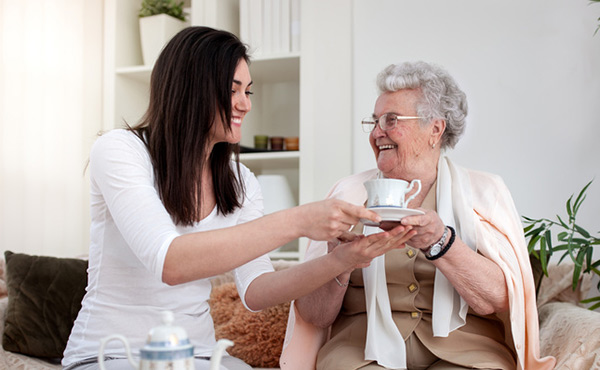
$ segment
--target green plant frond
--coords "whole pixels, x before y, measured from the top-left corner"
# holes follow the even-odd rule
[[[590,272],[592,264],[593,264],[592,257],[593,259],[593,249],[591,248],[585,248],[585,257],[586,266],[585,272]]]
[[[545,228],[545,225],[541,225],[543,226],[537,228],[533,230],[528,231],[525,235],[526,237],[530,237],[534,238],[543,232]]]
[[[591,236],[588,231],[576,224],[574,226],[577,232],[583,236],[585,238],[590,238]]]
[[[539,234],[532,238],[531,238],[528,244],[528,253],[531,253],[534,249],[535,246],[540,238],[540,236]]]
[[[563,251],[568,250],[569,246],[568,244],[560,244],[553,247],[553,251]]]
[[[585,299],[580,301],[581,303],[585,303],[600,302],[600,296],[596,297],[594,297]]]
[[[540,240],[540,257],[539,259],[541,263],[541,267],[543,272],[545,276],[548,276],[547,269],[547,260],[548,262],[547,253],[547,244],[546,237],[541,237]]]
[[[577,287],[581,275],[582,269],[583,261],[586,255],[585,250],[580,250],[575,261],[575,262],[572,281],[572,287],[573,291],[575,291]]]
[[[575,244],[579,246],[587,246],[589,243],[588,239],[578,238],[573,237],[569,239],[571,244]]]
[[[533,224],[535,223],[531,224],[528,226],[523,229],[525,230],[523,230],[525,234],[527,234],[529,230],[530,231],[534,226],[535,228],[535,224]]]
[[[185,22],[187,14],[183,12],[184,1],[178,2],[174,0],[142,0],[141,4],[141,8],[138,14],[139,17],[146,17],[161,14],[166,14]]]
[[[564,253],[561,257],[557,263],[558,264],[560,264],[567,256],[571,256],[567,253]]]
[[[557,215],[556,216],[560,223],[564,228],[568,229],[570,227],[559,217],[561,216]]]
[[[593,180],[591,180],[585,185],[579,193],[575,201],[574,208],[576,211],[580,207],[583,202],[585,198],[585,192],[586,192],[588,187],[592,184]]]
[[[586,193],[593,180],[585,185],[579,192],[570,196],[565,204],[568,219],[556,214],[556,221],[543,218],[535,219],[523,216],[524,223],[529,224],[523,229],[527,242],[528,251],[532,259],[537,258],[546,276],[547,263],[552,254],[559,253],[557,264],[561,263],[568,255],[574,263],[572,281],[572,288],[575,290],[583,274],[595,274],[600,276],[600,260],[594,261],[594,247],[600,244],[600,235],[593,235],[587,230],[576,223],[577,214],[586,199]],[[557,241],[553,246],[553,231]],[[600,308],[600,302],[594,306]],[[600,292],[600,282],[597,287]]]
[[[572,194],[571,196],[568,200],[566,204],[566,208],[567,212],[568,215],[570,220],[572,219],[573,215],[573,213],[571,203],[573,196]]]

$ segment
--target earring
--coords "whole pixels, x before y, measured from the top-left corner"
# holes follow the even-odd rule
[[[434,142],[432,145],[432,149],[435,149],[436,144]]]

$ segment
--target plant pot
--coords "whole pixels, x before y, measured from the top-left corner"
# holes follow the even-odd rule
[[[141,46],[144,64],[145,65],[153,66],[162,49],[174,35],[187,26],[186,22],[180,20],[165,14],[161,14],[152,16],[139,18]]]

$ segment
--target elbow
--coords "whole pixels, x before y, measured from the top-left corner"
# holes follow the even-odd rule
[[[507,311],[509,309],[508,298],[507,296],[503,296],[501,299],[494,301],[481,301],[471,307],[478,314],[484,316]]]
[[[295,308],[296,314],[302,316],[303,320],[311,324],[316,327],[323,329],[327,329],[333,324],[337,317],[337,315],[327,315],[326,313],[317,311],[310,309],[303,309],[305,308],[302,303],[299,303],[300,299],[295,301]]]
[[[167,264],[163,267],[162,278],[162,282],[170,286],[175,286],[186,282],[182,274],[180,269],[174,268],[170,268]]]

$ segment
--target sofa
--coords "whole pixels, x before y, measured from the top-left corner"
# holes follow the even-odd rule
[[[0,350],[0,370],[60,369],[60,357],[82,297],[87,278],[85,271],[88,262],[80,258],[61,258],[5,252],[5,259],[0,258],[0,332],[3,346]],[[571,278],[572,266],[564,262],[560,266],[550,265],[549,276],[541,280],[538,296],[540,324],[540,346],[542,355],[554,355],[557,359],[557,369],[600,369],[600,313],[588,310],[578,305],[579,300],[584,299],[592,285],[587,277],[582,279],[576,291],[571,290]],[[212,279],[213,290],[209,301],[217,338],[228,338],[236,344],[227,351],[243,359],[257,369],[268,369],[277,368],[286,327],[289,303],[282,304],[257,313],[248,312],[240,302],[231,273],[226,273]],[[276,269],[287,268],[299,262],[283,261],[273,261]]]

